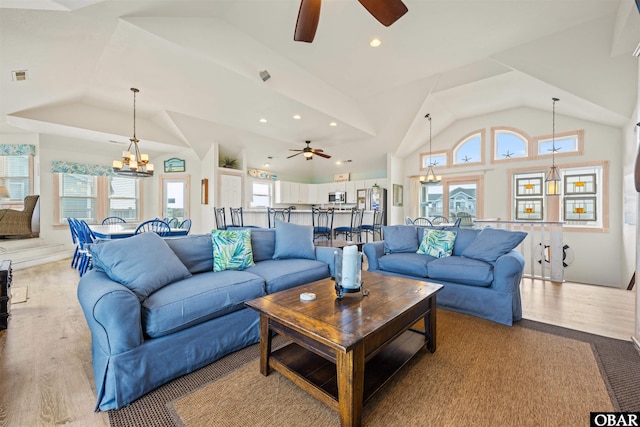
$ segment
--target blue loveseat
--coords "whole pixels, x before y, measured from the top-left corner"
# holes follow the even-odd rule
[[[513,249],[526,237],[526,233],[490,228],[480,229],[460,228],[437,228],[438,231],[447,231],[453,233],[453,247],[450,255],[441,257],[417,253],[424,241],[424,236],[431,228],[409,225],[383,227],[384,240],[365,244],[363,250],[368,262],[368,270],[380,273],[412,278],[445,285],[437,297],[437,306],[473,315],[507,325],[522,318],[521,298],[519,286],[524,266],[524,259],[520,253]]]
[[[170,380],[193,371],[237,350],[259,341],[259,314],[244,305],[244,301],[331,276],[335,249],[327,247],[314,247],[311,227],[277,224],[275,229],[250,229],[252,266],[239,270],[213,271],[214,262],[212,236],[207,234],[164,239],[153,233],[146,233],[126,239],[110,241],[92,246],[91,251],[95,267],[81,278],[77,293],[92,336],[93,366],[97,397],[96,411],[120,408]]]

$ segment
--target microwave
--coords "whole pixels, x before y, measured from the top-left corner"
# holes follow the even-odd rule
[[[329,203],[345,203],[346,201],[346,192],[330,192],[329,195]]]

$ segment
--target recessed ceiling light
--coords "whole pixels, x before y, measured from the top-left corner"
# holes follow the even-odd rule
[[[339,159],[337,162],[336,160],[336,165],[340,165],[342,163]]]
[[[301,115],[297,114],[295,115],[293,115],[292,118],[296,120],[300,120],[302,117]]]
[[[259,122],[263,123],[267,123],[267,119],[265,118],[261,118],[260,117]]]
[[[264,163],[264,167],[268,167],[271,165],[268,163]]]
[[[329,126],[334,127],[336,127],[338,125],[337,122],[333,121],[329,123]]]
[[[372,38],[369,43],[371,47],[377,47],[381,45],[381,40],[377,38]]]

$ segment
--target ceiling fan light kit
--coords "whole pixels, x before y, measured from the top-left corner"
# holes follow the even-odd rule
[[[322,149],[315,149],[310,146],[311,141],[304,141],[308,145],[303,149],[291,149],[288,151],[296,151],[298,152],[287,157],[287,159],[294,157],[298,155],[303,154],[306,160],[312,160],[314,154],[325,158],[331,158],[331,156],[324,153]]]
[[[316,32],[319,20],[321,5],[321,0],[301,0],[299,11],[294,34],[294,40],[309,43],[313,42]],[[400,0],[358,0],[367,10],[370,14],[382,24],[387,27],[391,25],[404,15],[408,10],[405,4]]]

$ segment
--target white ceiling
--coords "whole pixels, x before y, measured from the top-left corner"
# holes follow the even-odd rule
[[[223,152],[234,155],[246,148],[250,167],[261,167],[270,155],[271,170],[310,177],[338,172],[334,160],[351,160],[350,171],[385,170],[387,152],[403,158],[425,144],[429,134],[423,114],[432,114],[434,135],[459,119],[524,106],[549,111],[551,96],[562,98],[562,114],[619,127],[628,123],[636,105],[639,60],[631,55],[640,41],[640,15],[632,0],[404,0],[409,12],[390,27],[381,26],[356,0],[324,0],[314,43],[309,44],[292,41],[300,0],[0,0],[0,133],[35,131],[84,138],[99,144],[128,140],[132,133],[132,87],[138,87],[136,127],[143,151],[165,153],[191,148],[202,158],[212,143],[219,143]],[[317,158],[307,163],[301,156],[286,160],[290,148],[303,148],[305,139],[334,157],[330,160]],[[28,70],[28,81],[11,81],[13,70]],[[367,43],[373,36],[383,39],[381,47],[371,48]],[[272,77],[264,83],[257,73],[266,68]]]

